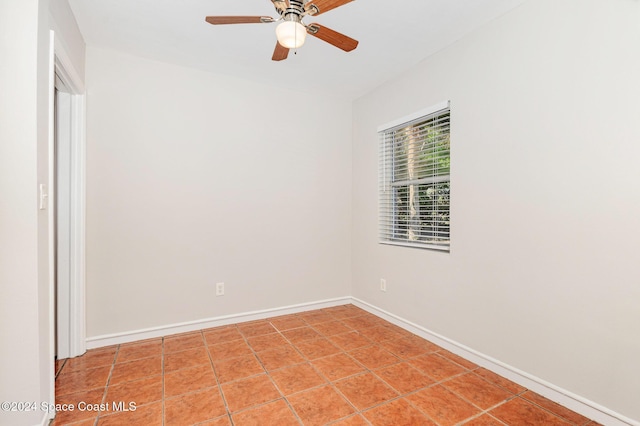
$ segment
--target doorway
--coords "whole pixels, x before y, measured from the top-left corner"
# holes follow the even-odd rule
[[[56,50],[53,116],[53,170],[54,176],[52,187],[54,194],[53,199],[54,277],[54,353],[56,359],[70,358],[81,355],[86,351],[85,316],[85,218],[85,188],[84,95],[78,81],[60,59]]]

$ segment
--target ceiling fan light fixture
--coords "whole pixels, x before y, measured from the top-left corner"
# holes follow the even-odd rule
[[[279,43],[284,47],[291,49],[300,47],[304,44],[307,32],[305,27],[300,22],[292,21],[282,21],[276,28],[276,36]]]

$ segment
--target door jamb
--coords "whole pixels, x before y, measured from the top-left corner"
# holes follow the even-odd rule
[[[54,36],[54,65],[55,73],[69,90],[71,95],[71,171],[70,214],[71,218],[70,241],[70,326],[69,331],[70,357],[78,356],[86,352],[86,324],[85,309],[86,261],[85,252],[86,192],[86,107],[84,82],[75,68],[65,47],[59,42],[59,38]],[[55,340],[55,335],[50,337]]]

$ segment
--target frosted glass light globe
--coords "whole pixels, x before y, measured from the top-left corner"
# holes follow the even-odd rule
[[[284,47],[291,49],[292,48],[298,48],[304,44],[307,33],[305,27],[301,23],[293,21],[285,21],[276,26],[276,34],[278,42]]]

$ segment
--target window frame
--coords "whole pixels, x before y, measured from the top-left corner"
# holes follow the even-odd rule
[[[446,157],[449,161],[448,174],[440,174],[440,170],[435,170],[434,174],[414,179],[395,180],[394,173],[397,167],[394,162],[397,158],[392,147],[393,141],[390,145],[386,138],[391,136],[395,131],[425,122],[434,118],[449,115],[446,127],[448,137],[450,142],[450,101],[445,101],[421,110],[378,127],[379,143],[379,155],[378,176],[379,180],[378,231],[379,244],[411,247],[449,253],[451,232],[450,215],[450,190],[451,178],[450,161],[451,157],[450,146]],[[423,241],[410,240],[408,236],[396,236],[403,233],[398,224],[398,202],[396,196],[397,188],[445,182],[449,184],[447,194],[448,202],[445,210],[449,220],[444,234],[448,235],[449,239],[439,242],[434,239]],[[419,229],[421,233],[427,228],[421,226]],[[433,228],[428,228],[430,233],[434,232]]]

